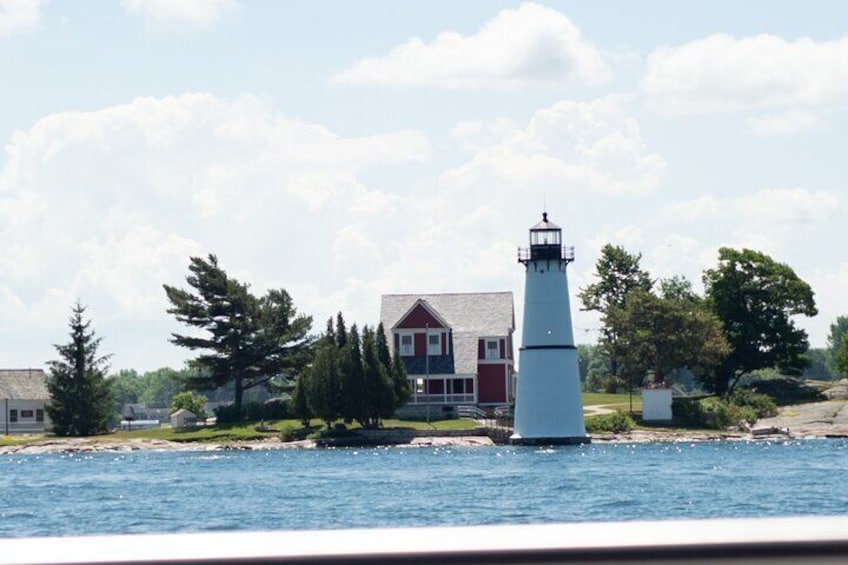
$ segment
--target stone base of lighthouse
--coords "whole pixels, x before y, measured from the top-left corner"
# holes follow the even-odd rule
[[[510,438],[511,444],[542,445],[584,444],[591,441],[585,430],[579,381],[579,372],[576,349],[572,346],[524,347],[520,353],[520,368],[516,399],[514,433]]]

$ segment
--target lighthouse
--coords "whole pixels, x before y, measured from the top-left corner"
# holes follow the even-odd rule
[[[579,370],[571,319],[567,274],[567,267],[574,259],[574,248],[562,246],[562,229],[549,220],[545,211],[541,222],[529,229],[530,248],[519,248],[518,260],[526,269],[522,341],[516,399],[514,429],[511,441],[517,444],[572,444],[590,442],[585,429],[580,391]]]

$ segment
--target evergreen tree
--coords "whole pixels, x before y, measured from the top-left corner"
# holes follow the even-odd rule
[[[367,427],[379,427],[382,412],[382,404],[385,400],[385,395],[382,389],[386,380],[384,367],[379,361],[374,332],[366,325],[363,329],[362,342],[362,360],[365,391],[364,413]]]
[[[344,319],[342,313],[338,312],[336,320],[336,342],[337,348],[341,350],[345,347],[347,340],[348,335],[347,332]]]
[[[110,384],[106,379],[108,356],[98,356],[97,350],[103,338],[95,338],[94,331],[90,329],[91,322],[83,318],[85,308],[78,301],[72,308],[72,313],[69,321],[71,341],[64,345],[54,345],[62,359],[49,362],[50,376],[48,384],[51,400],[45,408],[52,422],[54,433],[59,436],[87,436],[105,432],[113,409],[113,396]]]
[[[327,343],[322,343],[319,347],[312,364],[309,369],[307,378],[308,390],[307,398],[309,409],[315,416],[323,420],[329,428],[340,415],[340,382],[338,358],[338,352],[335,346]]]
[[[251,294],[248,286],[227,275],[213,254],[207,258],[191,257],[187,280],[190,290],[163,285],[171,307],[167,310],[179,321],[204,332],[200,337],[196,332],[190,335],[172,334],[171,342],[187,349],[205,351],[189,363],[199,374],[186,382],[189,387],[201,390],[211,390],[233,382],[235,408],[240,414],[245,390],[259,386],[268,386],[269,381],[281,374],[296,375],[309,361],[312,340],[308,334],[312,321],[311,317],[298,314],[288,293],[282,289],[269,291],[265,296],[258,298]]]
[[[383,365],[390,384],[391,393],[391,412],[385,417],[391,417],[397,409],[404,405],[411,398],[411,392],[405,368],[399,355],[392,355],[388,343],[386,334],[382,322],[377,326],[376,341],[378,352],[378,357]]]
[[[361,342],[357,325],[352,324],[344,346],[340,352],[341,357],[340,364],[342,396],[342,415],[346,422],[358,421],[363,426],[367,425],[364,412],[365,398],[365,386],[362,362]]]
[[[301,423],[304,427],[308,427],[313,416],[308,404],[308,392],[309,386],[307,381],[308,377],[308,371],[303,371],[297,379],[294,391],[293,406],[294,416],[299,419]]]

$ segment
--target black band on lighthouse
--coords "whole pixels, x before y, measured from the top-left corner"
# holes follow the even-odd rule
[[[575,350],[577,346],[571,345],[533,345],[531,346],[525,346],[520,348],[520,351],[525,350],[535,350],[554,349],[558,349]]]

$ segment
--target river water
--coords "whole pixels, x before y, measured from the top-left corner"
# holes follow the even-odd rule
[[[724,442],[660,444],[605,444],[550,448],[512,447],[352,449],[215,452],[146,452],[85,454],[13,455],[0,457],[0,537],[177,532],[544,523],[563,522],[848,514],[848,489],[843,487],[848,466],[848,441],[835,439],[776,442]]]

